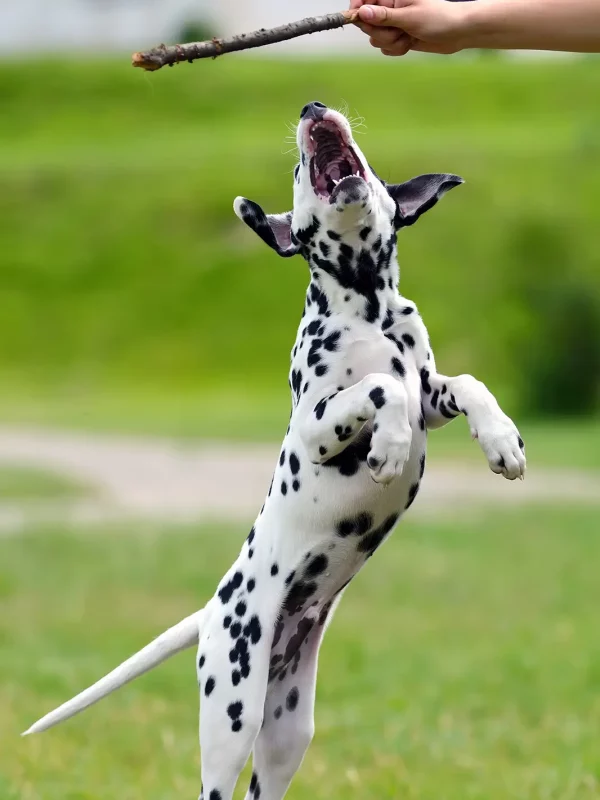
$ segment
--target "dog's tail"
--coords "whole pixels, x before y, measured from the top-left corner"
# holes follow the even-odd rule
[[[206,609],[202,609],[166,631],[99,681],[59,707],[43,717],[22,734],[23,736],[44,731],[82,711],[124,685],[157,666],[175,654],[191,647],[198,643],[206,612]]]

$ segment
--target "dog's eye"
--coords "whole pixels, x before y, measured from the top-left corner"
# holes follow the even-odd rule
[[[297,182],[298,179],[299,172],[300,168],[300,165],[297,165],[295,168],[294,173],[294,177]]]

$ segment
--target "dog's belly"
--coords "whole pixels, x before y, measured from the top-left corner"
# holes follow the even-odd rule
[[[337,467],[310,467],[310,472],[302,476],[301,489],[292,496],[272,496],[273,501],[256,523],[257,530],[288,526],[277,535],[273,528],[273,538],[279,539],[276,551],[281,550],[281,562],[286,564],[285,589],[280,602],[280,612],[275,625],[271,653],[270,680],[283,679],[290,669],[293,673],[298,667],[304,645],[311,647],[310,641],[327,622],[330,610],[336,598],[390,534],[406,507],[413,502],[422,473],[426,436],[416,435],[410,458],[401,476],[386,487],[375,484],[370,477],[365,463],[351,476],[341,475]]]

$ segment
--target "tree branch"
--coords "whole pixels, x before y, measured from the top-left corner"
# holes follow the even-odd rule
[[[187,61],[191,63],[195,60],[205,58],[215,58],[222,54],[259,47],[292,39],[307,34],[339,28],[354,22],[358,15],[356,11],[345,11],[317,17],[309,17],[299,21],[271,29],[263,29],[251,33],[238,35],[228,39],[214,38],[208,41],[168,46],[162,44],[146,52],[135,52],[132,57],[132,65],[150,71],[155,71],[166,65],[171,66],[180,62]]]

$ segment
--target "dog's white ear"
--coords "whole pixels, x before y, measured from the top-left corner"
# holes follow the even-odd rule
[[[290,257],[296,255],[299,250],[298,242],[293,239],[291,228],[292,224],[292,212],[267,215],[257,203],[242,197],[237,197],[234,202],[234,210],[237,216],[261,237],[263,241],[283,257]]]
[[[414,178],[402,184],[386,184],[386,189],[396,203],[397,212],[395,222],[397,229],[414,224],[420,216],[434,206],[445,193],[464,182],[462,178],[456,175],[448,174],[426,174]]]

